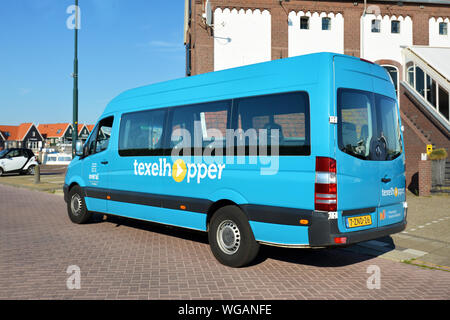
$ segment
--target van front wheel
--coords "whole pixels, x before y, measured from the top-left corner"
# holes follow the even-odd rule
[[[82,190],[79,186],[74,186],[69,192],[69,200],[67,204],[68,214],[71,221],[78,224],[82,224],[88,222],[91,217],[91,215],[87,210]]]
[[[210,223],[208,236],[210,245],[212,252],[218,261],[225,265],[232,267],[241,267],[247,265],[252,262],[257,255],[259,250],[259,245],[255,239],[247,218],[243,212],[237,206],[226,206],[219,209],[213,216]]]

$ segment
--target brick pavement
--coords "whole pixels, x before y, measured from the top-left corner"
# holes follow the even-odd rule
[[[450,272],[425,269],[384,259],[357,254],[339,249],[301,250],[267,247],[263,247],[257,260],[252,266],[241,269],[233,269],[219,264],[211,254],[207,240],[206,234],[125,219],[115,218],[102,221],[100,217],[96,222],[83,226],[72,224],[68,218],[62,196],[0,185],[0,299],[450,299]],[[78,265],[81,271],[81,289],[68,290],[66,286],[67,268],[71,265]],[[367,289],[366,282],[369,276],[366,269],[371,265],[377,265],[381,271],[381,289]]]

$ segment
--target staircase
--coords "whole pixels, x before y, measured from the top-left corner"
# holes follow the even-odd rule
[[[426,144],[433,144],[433,141],[431,140],[432,132],[423,130],[421,128],[417,123],[418,114],[411,114],[404,112],[401,110],[402,119],[404,120],[405,116],[407,118],[406,123],[414,130],[416,134],[420,136],[421,140]]]

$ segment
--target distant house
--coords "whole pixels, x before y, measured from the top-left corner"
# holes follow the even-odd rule
[[[94,130],[95,125],[93,124],[89,125],[86,125],[86,126],[90,133],[91,131],[92,133],[93,128]]]
[[[18,126],[0,125],[0,148],[29,148],[35,150],[40,150],[42,147],[44,139],[37,128],[33,123],[23,123]]]
[[[85,141],[86,141],[90,133],[90,131],[87,126],[88,125],[82,124],[78,124],[78,136],[80,140]]]
[[[42,135],[45,139],[47,147],[49,146],[53,146],[57,144],[66,144],[71,143],[72,139],[72,135],[73,129],[72,125],[69,123],[58,123],[54,124],[39,124],[38,129]]]
[[[2,133],[0,131],[0,150],[3,150],[4,148],[5,139]]]

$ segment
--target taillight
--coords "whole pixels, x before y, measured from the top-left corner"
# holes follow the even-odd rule
[[[334,240],[335,243],[338,244],[345,244],[347,241],[347,237],[335,237]]]
[[[337,189],[336,166],[336,160],[326,157],[316,157],[316,166],[315,189],[315,210],[322,211],[337,211]]]

